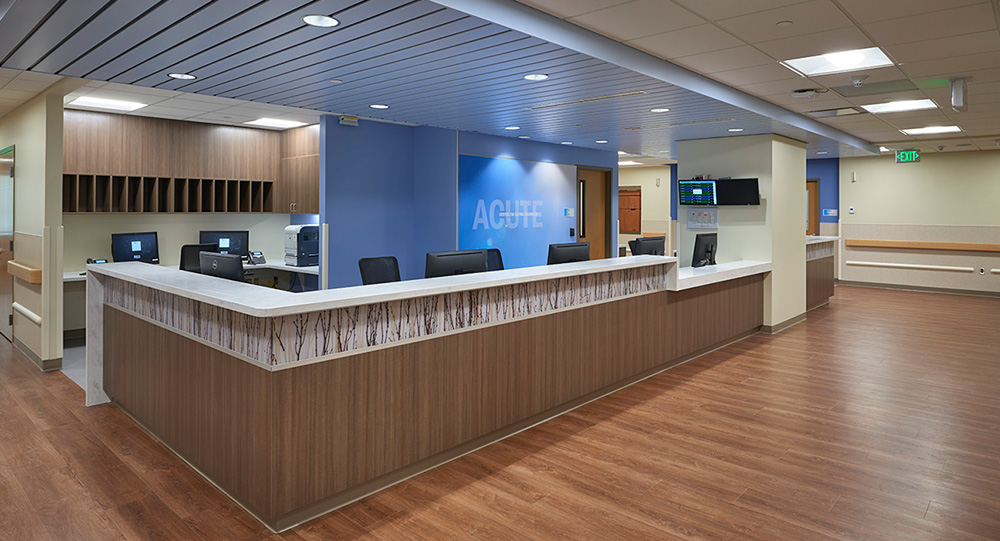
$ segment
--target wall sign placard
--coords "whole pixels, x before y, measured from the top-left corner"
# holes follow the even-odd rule
[[[895,155],[896,157],[896,163],[915,163],[920,162],[920,151],[917,149],[905,149],[903,150],[897,150]]]

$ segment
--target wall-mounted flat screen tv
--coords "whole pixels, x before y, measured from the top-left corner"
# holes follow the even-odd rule
[[[742,206],[753,205],[760,205],[760,198],[758,182],[758,178],[748,178],[744,179],[716,179],[717,204],[721,206],[724,205],[738,205]]]
[[[716,180],[681,180],[678,183],[679,205],[717,205]]]

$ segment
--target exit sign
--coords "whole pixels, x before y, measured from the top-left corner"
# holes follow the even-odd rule
[[[908,149],[904,150],[900,150],[896,151],[896,163],[913,163],[920,162],[920,151],[916,149]]]

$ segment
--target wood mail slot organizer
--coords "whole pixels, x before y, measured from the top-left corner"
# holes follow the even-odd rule
[[[273,180],[228,180],[150,177],[83,174],[63,174],[63,213],[200,213],[218,212],[235,213],[273,213]]]

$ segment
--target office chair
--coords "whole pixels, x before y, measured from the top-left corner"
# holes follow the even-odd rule
[[[218,245],[213,243],[207,243],[203,244],[194,244],[182,245],[180,256],[180,270],[195,272],[200,274],[200,252],[204,251],[211,252],[216,252],[218,249]]]
[[[631,254],[632,255],[636,255],[637,245],[636,241],[635,240],[631,240],[629,241],[628,242],[629,250]]]
[[[500,250],[495,248],[487,249],[487,261],[488,271],[504,270],[503,262]]]
[[[381,257],[362,258],[358,260],[360,272],[363,284],[367,285],[394,282],[400,281],[398,262],[394,256],[385,256]]]

